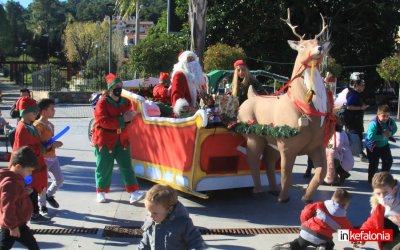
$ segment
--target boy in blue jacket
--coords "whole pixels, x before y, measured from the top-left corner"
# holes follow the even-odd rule
[[[393,161],[393,159],[389,145],[389,140],[395,143],[395,139],[393,137],[397,130],[397,126],[395,121],[390,117],[390,109],[388,105],[380,105],[378,107],[377,116],[370,122],[365,140],[367,149],[367,156],[369,161],[368,176],[368,182],[371,183],[374,176],[378,170],[379,160],[380,158],[382,162],[382,171],[390,171]]]
[[[143,237],[139,245],[138,250],[156,250],[196,250],[205,249],[203,240],[197,227],[194,226],[187,210],[177,199],[176,191],[172,188],[166,185],[157,184],[148,191],[145,198],[145,205],[148,215],[142,227],[143,231]]]

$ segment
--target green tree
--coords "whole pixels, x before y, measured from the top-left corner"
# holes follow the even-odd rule
[[[327,72],[329,72],[336,77],[340,77],[343,69],[341,65],[337,63],[335,59],[333,57],[329,57],[328,59]],[[324,73],[326,73],[325,71]]]
[[[57,0],[34,0],[29,6],[29,11],[30,15],[29,19],[28,28],[33,33],[35,41],[34,42],[36,56],[41,57],[47,60],[47,57],[54,54],[55,51],[61,51],[61,39],[65,26],[66,9],[65,6],[67,4],[61,2]],[[47,49],[49,54],[47,56]]]
[[[376,69],[382,79],[383,79],[390,82],[395,82],[400,83],[400,54],[395,55],[384,58]]]
[[[189,23],[191,34],[191,50],[195,52],[199,57],[202,60],[205,47],[206,23],[207,4],[207,0],[198,1],[196,0],[188,0],[188,12],[186,12],[189,17]],[[129,15],[133,13],[136,9],[136,4],[138,0],[116,0],[118,11],[124,15]],[[178,7],[186,0],[176,0]]]
[[[233,69],[233,63],[238,59],[245,59],[246,55],[243,49],[237,46],[233,47],[226,44],[221,43],[217,43],[217,44],[209,46],[206,52],[204,58],[204,69],[206,72],[217,69]]]
[[[109,11],[106,5],[115,2],[112,0],[85,0],[87,1],[82,1],[76,5],[76,20],[81,21],[103,21],[104,17],[108,15],[109,15]]]
[[[137,45],[131,48],[128,61],[129,70],[138,72],[142,75],[151,76],[149,75],[157,76],[161,72],[170,72],[177,60],[177,56],[183,49],[187,40],[187,36],[166,34],[166,15],[163,14],[159,21],[149,32],[148,36]]]
[[[209,2],[207,13],[207,33],[206,42],[207,46],[220,42],[232,46],[240,46],[245,52],[248,57],[247,62],[250,68],[255,69],[264,69],[268,63],[261,62],[264,60],[290,63],[294,61],[295,54],[287,44],[286,40],[293,39],[290,29],[279,19],[286,16],[286,12],[285,1],[264,1],[260,0],[250,1],[240,1],[218,0]],[[281,65],[275,64],[273,70],[285,75],[289,75],[292,69],[291,65]]]
[[[132,48],[129,55],[129,63],[133,71],[141,72],[143,74],[147,76],[151,75],[156,76],[161,72],[168,72],[172,71],[173,64],[177,61],[177,56],[182,47],[182,41],[180,41],[176,35],[166,35],[158,37],[152,36],[145,39]]]
[[[394,52],[394,40],[397,28],[400,24],[399,9],[400,2],[396,0],[358,1],[338,1],[334,0],[320,1],[309,0],[297,1],[290,0],[268,1],[257,0],[249,1],[216,0],[209,2],[207,13],[207,45],[222,42],[232,46],[238,45],[244,49],[249,58],[248,62],[251,68],[262,67],[262,64],[271,64],[273,72],[289,75],[292,69],[289,65],[274,63],[275,62],[292,63],[296,54],[286,45],[286,40],[291,40],[295,38],[290,29],[279,19],[286,16],[286,9],[290,7],[292,15],[291,19],[293,24],[298,26],[297,30],[299,34],[306,34],[305,39],[313,38],[321,29],[321,20],[319,13],[324,15],[329,26],[333,46],[330,53],[339,64],[346,66],[375,64]],[[374,71],[374,68],[365,67],[357,70]],[[347,68],[348,72],[355,70]],[[250,58],[259,59],[259,62]]]
[[[78,62],[81,67],[84,67],[89,58],[93,56],[95,51],[96,42],[101,42],[97,39],[102,32],[102,27],[95,23],[87,22],[76,22],[71,24],[68,24],[64,32],[65,53],[68,61],[73,62]]]
[[[143,20],[152,21],[156,24],[160,18],[162,14],[163,11],[167,10],[167,1],[165,0],[141,0],[140,2],[142,6],[140,10],[140,20]]]
[[[18,2],[12,1],[8,1],[5,5],[5,7],[7,18],[10,24],[10,29],[9,34],[11,37],[11,46],[16,47],[20,47],[22,43],[29,45],[31,44],[32,37],[32,33],[28,31],[26,24],[28,20],[28,11],[21,6]],[[18,51],[12,50],[15,53],[12,55],[17,55]],[[28,50],[28,47],[24,48]]]
[[[6,14],[2,4],[1,6],[0,4],[0,31],[1,29],[0,36],[0,58],[4,58],[7,52],[13,51],[12,37],[10,36],[10,32],[11,28],[9,23],[6,17]]]

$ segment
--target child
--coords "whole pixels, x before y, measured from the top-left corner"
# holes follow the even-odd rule
[[[388,141],[395,141],[392,136],[396,133],[397,129],[396,123],[390,116],[390,109],[388,105],[380,105],[378,107],[377,116],[369,123],[366,139],[367,156],[369,161],[368,174],[368,181],[370,184],[373,178],[378,169],[379,161],[380,158],[382,161],[382,171],[390,171],[393,161],[391,152]]]
[[[313,246],[319,249],[334,250],[333,235],[338,229],[347,229],[352,228],[352,225],[345,214],[351,200],[351,196],[345,189],[338,188],[334,193],[331,199],[323,202],[317,202],[306,206],[301,213],[301,227],[300,236],[295,240],[289,243],[275,245],[272,249],[275,250],[280,250],[287,249],[298,250],[307,249],[308,246]]]
[[[174,189],[168,186],[157,184],[148,191],[145,198],[145,206],[148,212],[148,216],[145,221],[142,227],[143,231],[143,237],[138,247],[138,250],[147,249],[162,249],[166,250],[173,249],[204,249],[204,242],[198,229],[193,224],[186,209],[177,199],[177,195]]]
[[[335,185],[342,185],[346,178],[350,177],[349,171],[353,168],[354,164],[354,159],[350,147],[350,143],[348,137],[346,133],[343,129],[343,125],[338,121],[335,126],[335,136],[333,136],[329,144],[333,146],[326,149],[327,161],[328,165],[327,174],[324,180],[325,183]],[[334,142],[334,138],[336,139]]]
[[[40,205],[40,210],[43,214],[47,214],[48,210],[46,206],[46,199],[53,208],[58,208],[59,206],[58,202],[55,200],[54,195],[58,189],[62,186],[64,179],[60,166],[58,159],[55,153],[55,149],[60,147],[64,144],[60,141],[56,141],[48,147],[47,151],[44,155],[44,159],[47,166],[48,172],[50,176],[53,181],[47,191],[41,193],[39,201]],[[41,141],[44,143],[51,139],[54,135],[54,126],[49,120],[49,118],[53,118],[55,113],[55,104],[53,100],[49,99],[42,99],[38,104],[40,114],[40,118],[34,122],[34,125],[38,131]]]
[[[33,213],[31,219],[31,223],[38,223],[49,222],[49,218],[43,216],[39,213],[38,196],[43,190],[47,188],[47,168],[43,156],[42,152],[43,148],[38,132],[32,124],[33,121],[35,121],[38,111],[36,101],[29,97],[25,96],[20,98],[18,102],[18,107],[17,107],[20,112],[21,119],[18,123],[16,129],[15,135],[15,139],[13,149],[16,150],[24,146],[30,147],[33,151],[38,159],[38,167],[33,171],[31,187],[34,189],[30,196],[33,204]]]
[[[400,225],[400,195],[399,188],[400,184],[393,177],[389,172],[380,172],[375,174],[372,181],[373,194],[371,198],[371,203],[372,211],[370,217],[362,224],[361,229],[393,229],[393,242],[379,242],[379,249],[399,249],[393,247],[400,243],[399,227]],[[364,242],[359,242],[355,244],[364,244]]]
[[[15,241],[19,242],[30,249],[39,249],[37,242],[29,228],[26,224],[31,217],[32,213],[32,204],[28,195],[32,190],[28,187],[25,186],[24,177],[32,175],[32,173],[38,164],[37,158],[32,150],[28,147],[24,146],[13,152],[9,168],[0,169],[0,194],[1,198],[0,207],[0,224],[1,228],[0,233],[0,241],[1,249],[11,249]]]

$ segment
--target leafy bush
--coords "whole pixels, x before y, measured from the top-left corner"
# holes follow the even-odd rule
[[[384,80],[389,81],[400,82],[400,54],[397,54],[392,56],[384,58],[376,69],[378,73]]]
[[[340,77],[342,70],[343,69],[341,65],[337,63],[335,59],[333,57],[329,57],[328,60],[327,71],[329,72],[336,77]]]
[[[233,47],[226,44],[220,43],[216,43],[216,44],[209,46],[207,50],[204,55],[204,68],[207,73],[212,70],[221,69],[233,69],[233,64],[236,60],[241,59],[245,59],[246,55],[243,49],[237,46]]]

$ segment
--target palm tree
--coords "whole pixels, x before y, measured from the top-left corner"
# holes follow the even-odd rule
[[[189,8],[189,22],[191,30],[191,50],[195,52],[199,57],[201,62],[202,61],[205,45],[206,23],[207,0],[188,0]],[[122,15],[128,15],[132,13],[136,10],[137,2],[138,0],[116,0],[116,4],[117,8]],[[168,0],[171,1],[176,1],[174,0]]]

